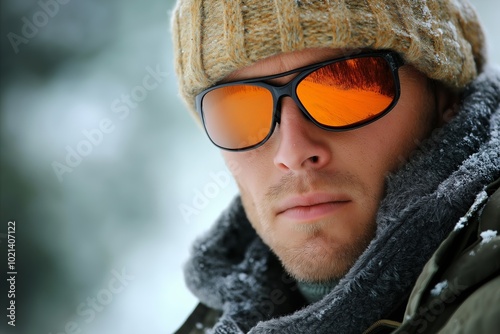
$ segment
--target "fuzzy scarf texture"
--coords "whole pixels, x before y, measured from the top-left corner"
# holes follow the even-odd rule
[[[478,193],[500,176],[500,74],[497,69],[488,69],[466,89],[458,115],[442,128],[435,131],[399,169],[387,179],[387,191],[376,217],[377,228],[375,237],[350,270],[330,293],[317,302],[305,306],[301,300],[295,283],[283,270],[275,256],[256,234],[247,219],[239,197],[235,200],[206,235],[195,242],[190,259],[185,267],[186,282],[191,291],[207,306],[221,311],[222,315],[209,333],[223,334],[246,333],[361,333],[373,323],[391,312],[392,308],[407,297],[426,262],[472,204]]]

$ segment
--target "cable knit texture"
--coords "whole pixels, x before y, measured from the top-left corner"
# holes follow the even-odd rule
[[[176,71],[181,95],[194,112],[194,99],[197,94],[216,83],[235,70],[252,64],[259,60],[276,54],[310,48],[325,47],[347,49],[391,49],[402,55],[404,59],[431,78],[436,79],[452,87],[461,88],[475,78],[485,61],[485,45],[484,36],[475,11],[466,0],[387,0],[328,0],[322,1],[296,0],[179,0],[172,16],[172,28]]]
[[[210,333],[287,333],[291,334],[318,333],[359,333],[390,312],[392,307],[407,296],[427,260],[473,203],[477,195],[488,184],[500,177],[500,76],[497,70],[486,68],[487,74],[483,74],[466,89],[458,115],[441,129],[435,131],[429,139],[419,145],[419,149],[387,181],[387,192],[376,217],[377,229],[375,237],[351,269],[324,298],[303,308],[297,298],[297,287],[290,278],[284,274],[278,260],[256,234],[246,217],[238,197],[207,234],[195,243],[191,257],[184,270],[188,287],[204,304],[222,311],[222,316]]]

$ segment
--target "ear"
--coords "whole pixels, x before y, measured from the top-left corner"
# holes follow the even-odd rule
[[[436,91],[436,98],[438,115],[440,126],[441,126],[451,121],[458,112],[458,105],[460,98],[458,92],[454,91],[440,83],[436,83],[435,87]]]

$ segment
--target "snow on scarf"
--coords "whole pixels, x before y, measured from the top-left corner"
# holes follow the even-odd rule
[[[359,333],[391,311],[392,307],[407,296],[427,260],[464,214],[484,187],[500,176],[500,108],[500,73],[488,67],[489,74],[483,74],[465,90],[462,104],[456,117],[422,144],[408,162],[387,180],[387,192],[378,212],[376,236],[351,269],[333,290],[321,300],[300,309],[290,309],[296,305],[296,288],[290,278],[282,274],[282,269],[274,255],[255,233],[246,217],[238,197],[207,234],[195,243],[191,258],[184,269],[187,285],[203,304],[222,311],[222,315],[210,333],[222,334],[247,333]]]

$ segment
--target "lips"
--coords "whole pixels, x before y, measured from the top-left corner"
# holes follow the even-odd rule
[[[350,200],[347,196],[338,194],[318,193],[314,193],[305,195],[289,197],[279,203],[276,209],[276,214],[293,220],[305,221],[317,219],[325,216],[334,214],[338,210],[350,202]]]

